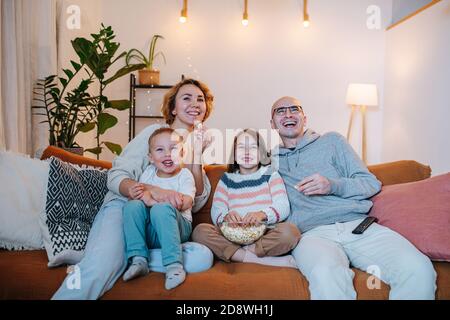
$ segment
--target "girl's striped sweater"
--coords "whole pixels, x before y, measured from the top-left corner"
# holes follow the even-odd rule
[[[290,212],[290,207],[284,183],[278,172],[272,172],[270,167],[262,167],[255,173],[248,175],[244,175],[237,173],[225,173],[219,182],[215,191],[211,213],[212,220],[215,225],[223,222],[224,217],[230,212],[235,210],[242,218],[248,213],[262,211],[267,215],[268,220],[268,224],[274,224],[286,220]]]

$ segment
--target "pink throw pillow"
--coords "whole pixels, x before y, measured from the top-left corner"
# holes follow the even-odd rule
[[[372,198],[374,205],[369,215],[379,218],[378,223],[391,229],[401,234],[432,260],[439,261],[450,261],[450,173],[417,182],[394,185],[383,187],[382,192]]]

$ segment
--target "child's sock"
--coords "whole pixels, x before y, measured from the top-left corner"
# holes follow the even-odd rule
[[[172,289],[184,282],[186,275],[185,271],[182,264],[178,263],[174,263],[169,265],[166,267],[166,275],[165,288],[168,290]]]
[[[132,262],[123,276],[123,281],[128,281],[138,277],[146,275],[149,273],[148,262],[146,258],[140,256],[136,256],[132,258]]]
[[[239,248],[231,258],[230,260],[234,262],[244,262],[244,259],[246,254],[246,250],[242,249],[244,248]]]
[[[298,267],[292,255],[289,255],[277,257],[261,257],[255,256],[257,255],[252,252],[246,249],[246,254],[243,262],[260,264],[265,265],[284,267],[294,268],[297,269]]]
[[[255,254],[256,254],[256,246],[253,242],[253,244],[244,246],[241,248],[247,251],[249,251]]]

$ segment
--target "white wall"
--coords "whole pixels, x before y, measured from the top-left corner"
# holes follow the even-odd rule
[[[320,132],[337,131],[346,134],[350,109],[345,103],[347,85],[351,82],[377,83],[383,102],[385,43],[385,29],[391,21],[392,0],[320,0],[310,1],[311,28],[305,30],[302,25],[302,0],[281,1],[277,0],[249,1],[250,26],[246,29],[241,24],[243,1],[239,0],[218,1],[204,0],[189,1],[189,22],[183,25],[178,22],[182,1],[174,0],[98,0],[100,20],[114,28],[122,49],[136,48],[147,51],[149,41],[152,35],[158,33],[164,35],[166,39],[158,44],[167,57],[167,66],[160,65],[162,83],[172,84],[179,80],[181,74],[198,78],[208,84],[215,94],[215,110],[207,125],[221,129],[246,127],[269,128],[270,106],[278,98],[285,95],[297,96],[301,100],[309,118],[309,126]],[[370,111],[368,117],[368,163],[378,163],[381,159],[383,117],[382,106]],[[120,122],[106,137],[125,146],[128,137],[127,114],[121,113]],[[380,5],[382,16],[382,28],[378,30],[369,30],[366,25],[367,15],[366,11],[369,5]],[[128,77],[112,84],[107,92],[111,99],[128,97]],[[110,160],[113,156],[105,152],[101,157]],[[91,11],[83,11],[82,15],[92,15]],[[355,126],[355,135],[361,134]],[[68,42],[59,44],[65,46]]]
[[[450,0],[443,0],[420,14],[387,32],[386,82],[384,120],[384,131],[382,160],[387,161],[405,159],[413,159],[431,165],[434,175],[450,171],[450,128],[449,124],[450,116]]]

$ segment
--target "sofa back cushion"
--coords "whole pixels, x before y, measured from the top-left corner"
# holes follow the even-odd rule
[[[384,186],[402,183],[413,182],[423,180],[429,178],[431,175],[431,170],[429,166],[426,166],[415,161],[396,161],[398,162],[387,163],[368,167],[369,171],[373,173],[382,183]],[[219,180],[227,169],[227,166],[223,165],[213,165],[209,166],[206,166],[205,170],[211,184],[212,189],[211,194],[207,203],[199,212],[194,215],[194,226],[200,223],[212,223],[210,213],[214,192]]]
[[[426,166],[415,161],[396,161],[398,162],[387,163],[373,166],[369,166],[369,170],[382,182],[384,186],[395,184],[411,182],[423,180],[429,178],[431,174],[430,166]],[[226,165],[212,165],[204,167],[212,188],[211,194],[206,205],[198,212],[193,215],[193,224],[194,226],[200,223],[211,223],[210,212],[212,201],[216,186],[221,177],[227,169]],[[70,153],[62,149],[50,146],[44,152],[42,158],[43,159],[55,156],[65,161],[77,164],[83,164],[110,169],[112,165],[111,162],[95,160]]]
[[[450,261],[450,173],[421,181],[404,184],[385,186],[379,194],[372,198],[374,204],[372,209],[370,215],[378,218],[380,224],[386,226],[402,235],[417,247],[421,251],[433,260],[444,261]]]

